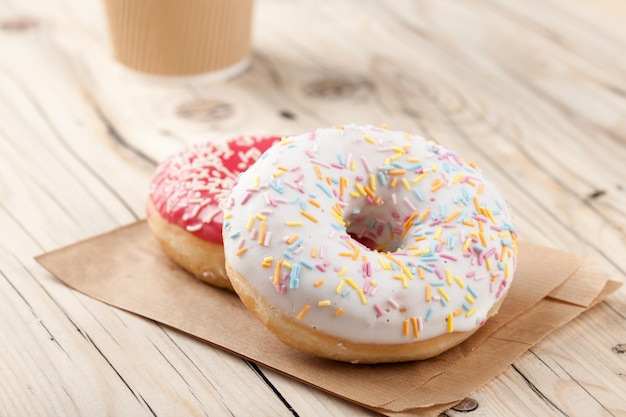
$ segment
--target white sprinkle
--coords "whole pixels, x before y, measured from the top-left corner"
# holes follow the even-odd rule
[[[188,225],[186,226],[186,230],[190,232],[194,232],[198,231],[202,228],[202,224],[200,223],[193,225]]]

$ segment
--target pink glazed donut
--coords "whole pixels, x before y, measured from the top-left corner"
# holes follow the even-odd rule
[[[513,280],[517,254],[516,234],[507,204],[495,187],[476,167],[448,149],[413,134],[369,126],[349,125],[311,131],[301,135],[283,138],[237,179],[225,208],[224,239],[227,272],[233,287],[244,303],[277,337],[295,348],[322,357],[349,362],[372,363],[425,359],[439,354],[466,339],[492,315],[496,313]]]
[[[160,163],[150,185],[146,211],[148,224],[166,254],[175,262],[199,279],[219,287],[232,289],[224,268],[224,256],[222,242],[222,231],[223,217],[222,206],[238,174],[246,169],[261,156],[264,151],[281,138],[273,136],[255,137],[250,135],[196,144],[188,147]]]

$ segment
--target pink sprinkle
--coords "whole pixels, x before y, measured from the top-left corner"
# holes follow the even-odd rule
[[[367,173],[371,173],[372,171],[371,167],[368,162],[365,156],[363,156],[360,158],[363,163],[364,166],[367,172]],[[360,179],[359,181],[361,181]]]
[[[305,150],[305,154],[311,159],[315,158],[314,157],[314,154],[309,150]]]
[[[369,280],[367,281],[366,282],[363,288],[364,295],[365,293],[366,295],[371,288],[371,285]]]
[[[397,198],[395,193],[393,194],[392,195],[392,201],[394,205],[397,205]]]
[[[329,164],[312,159],[311,158],[310,162],[317,165],[327,168],[330,168],[331,166]]]
[[[496,253],[496,249],[497,248],[493,247],[492,248],[485,252],[481,252],[481,254],[483,258],[487,258],[492,255]]]
[[[453,256],[446,254],[440,254],[440,257],[451,260],[456,262],[457,260],[457,258]]]
[[[292,170],[289,171],[296,172],[294,171],[299,171],[301,168],[301,166],[297,166],[290,169]]]
[[[379,286],[374,287],[370,292],[370,295],[373,296],[378,292],[381,287]]]
[[[293,253],[296,254],[300,253],[304,248],[303,246],[300,246],[294,250]]]
[[[287,292],[287,286],[283,284],[280,287],[280,293],[281,295],[285,295]]]
[[[379,317],[384,315],[384,310],[377,304],[374,305],[374,309],[375,309],[377,314]]]
[[[252,193],[248,191],[244,197],[241,202],[241,205],[245,205],[252,195]]]
[[[500,232],[503,230],[499,227],[495,225],[491,225],[490,228],[495,231]]]
[[[392,211],[392,217],[396,219],[399,219],[400,218],[400,214],[394,211],[393,213]],[[406,222],[406,217],[405,220]]]
[[[352,153],[348,153],[346,160],[346,166],[348,166],[348,168],[351,164],[353,156]]]
[[[438,253],[443,249],[443,243],[439,242],[437,246],[435,251]]]
[[[471,278],[475,276],[476,275],[476,271],[471,271],[467,273],[466,276],[467,278]]]
[[[326,248],[325,245],[321,245],[320,249],[319,254],[320,259],[324,259],[325,255]]]
[[[471,256],[471,253],[469,252],[464,252],[463,255],[464,258],[467,258]]]
[[[419,331],[422,331],[423,329],[423,321],[422,317],[418,317],[418,327]]]
[[[326,272],[326,270],[323,265],[319,264],[318,265],[317,263],[316,268],[322,272]]]
[[[442,280],[444,279],[444,278],[440,271],[438,270],[440,269],[435,269],[435,272],[438,278]]]
[[[407,206],[413,211],[417,211],[416,207],[414,206],[410,200],[406,197],[405,196],[403,200]]]
[[[394,309],[398,309],[400,307],[398,303],[394,300],[390,298],[387,301]]]
[[[478,221],[485,223],[487,222],[487,219],[483,217],[477,216],[472,216],[472,218]]]
[[[238,243],[237,245],[237,249],[241,249],[244,245],[245,243],[245,239],[242,238]]]
[[[253,228],[251,231],[250,236],[252,240],[255,240],[257,236],[258,232],[256,228]]]
[[[343,169],[345,168],[341,165],[334,162],[332,162],[331,161],[330,166],[337,169]]]
[[[375,203],[373,199],[368,195],[366,198],[367,202],[371,205],[374,205]]]
[[[296,178],[294,180],[295,183],[297,183],[301,181],[304,177],[304,175],[302,174],[300,175]]]
[[[266,234],[264,241],[264,246],[269,246],[271,237],[271,233],[269,230]]]

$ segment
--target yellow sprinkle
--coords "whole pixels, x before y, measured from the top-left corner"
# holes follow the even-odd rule
[[[286,224],[284,225],[292,227],[295,226],[300,226],[304,223],[300,221],[288,221],[284,223]]]
[[[401,181],[407,191],[411,191],[411,188],[409,183],[406,178],[403,177]]]
[[[472,239],[468,237],[466,240],[462,249],[463,252],[465,252],[469,249],[469,245],[471,244]]]
[[[481,231],[481,233],[479,233],[479,237],[481,241],[483,247],[487,248],[487,243],[484,235]],[[480,222],[478,223],[482,225],[482,222]]]
[[[455,280],[460,287],[460,288],[464,289],[465,287],[465,285],[458,275],[455,275]]]
[[[431,301],[432,297],[431,289],[431,285],[427,284],[425,287],[426,293],[426,301],[429,302]]]
[[[263,258],[263,263],[271,263],[273,261],[273,257],[270,256],[268,257]]]
[[[360,287],[357,291],[359,296],[362,303],[363,304],[367,304],[367,300],[363,291]]]
[[[370,137],[366,135],[365,137],[364,135],[364,140],[365,140],[370,143],[372,144],[376,144],[376,142]]]
[[[390,188],[394,188],[396,186],[398,179],[397,177],[393,177],[391,181],[390,182],[389,186]]]
[[[259,186],[259,178],[258,176],[254,176],[253,185],[254,188],[258,188]]]
[[[433,172],[437,172],[437,166],[434,162],[431,166],[431,168]]]
[[[509,278],[509,268],[508,263],[504,263],[504,276],[505,278]]]
[[[377,281],[374,279],[370,281],[371,285],[371,286],[375,286],[377,285]]]
[[[355,289],[359,289],[358,285],[350,278],[348,276],[346,279],[345,277],[345,282],[350,286]]]
[[[393,161],[394,161],[402,157],[403,155],[404,154],[397,153],[397,154],[392,156],[392,157],[388,158]]]
[[[411,320],[413,328],[413,334],[415,338],[419,338],[419,327],[417,317],[413,316],[412,318],[411,316]]]
[[[323,178],[323,176],[320,169],[318,165],[314,165],[314,169],[319,180],[322,180]]]
[[[304,306],[299,313],[296,318],[299,320],[303,320],[301,319],[306,315],[310,308],[310,304],[309,306],[308,304]]]
[[[286,167],[282,166],[277,166],[277,170],[278,169],[285,172],[289,171],[290,170]]]
[[[453,184],[455,184],[459,182],[463,177],[463,176],[460,172],[453,180]]]
[[[311,199],[308,199],[308,202],[314,206],[318,208],[320,208],[321,207],[319,203],[315,200]]]
[[[286,171],[279,170],[275,172],[274,171],[273,176],[276,178],[284,174],[285,172]]]
[[[425,279],[425,274],[423,268],[419,267],[418,268],[418,273],[421,280]]]
[[[232,212],[227,213],[224,217],[224,219],[228,220],[228,219],[232,218]]]
[[[280,272],[282,264],[282,260],[278,260],[276,264],[276,265],[273,278],[273,284],[276,285],[278,284],[280,276]]]
[[[236,252],[236,256],[240,256],[247,251],[247,248],[245,247],[243,247]]]
[[[480,203],[479,202],[477,197],[475,196],[473,197],[473,201],[476,211],[476,212],[480,213],[481,211]]]
[[[435,185],[431,187],[431,192],[435,192],[439,190],[440,189],[445,186],[445,183],[441,182],[440,182]]]
[[[428,174],[427,172],[423,172],[423,173],[419,175],[415,178],[412,181],[413,184],[415,184],[417,183],[426,177]]]
[[[286,243],[290,245],[291,244],[295,242],[298,238],[298,235],[296,234],[294,234],[287,239]]]
[[[406,170],[402,169],[395,169],[387,171],[389,175],[402,175],[406,174]]]
[[[480,183],[477,189],[477,195],[481,195],[483,191],[484,186],[482,182],[481,185]]]
[[[324,280],[322,279],[321,279],[317,281],[313,284],[315,286],[313,287],[318,287],[324,284]]]
[[[282,262],[282,266],[283,266],[291,271],[292,267],[291,263],[284,261]]]
[[[254,217],[252,216],[251,215],[248,221],[246,226],[246,230],[250,231],[252,228],[253,223],[254,221]]]
[[[369,177],[369,186],[372,191],[375,191],[376,189],[376,185],[375,176],[372,174],[370,174]]]
[[[351,162],[350,168],[353,172],[355,170],[356,166],[356,161],[352,160],[354,161]]]
[[[463,309],[459,309],[455,311],[454,310],[453,314],[455,317],[461,315],[463,313]]]
[[[462,213],[458,210],[452,214],[445,219],[445,222],[448,223],[450,222],[460,215]]]
[[[451,301],[450,300],[448,295],[442,287],[438,287],[437,289],[439,293],[444,299],[447,302]]]
[[[476,310],[473,308],[466,313],[466,317],[468,317],[468,318],[472,316],[475,312]]]
[[[485,208],[487,215],[493,224],[496,224],[496,221],[492,212],[490,208]]]
[[[338,276],[342,277],[340,276],[342,276],[347,272],[347,268],[345,267],[344,267],[339,271]]]
[[[403,288],[408,288],[408,283],[407,278],[405,274],[401,274],[403,275],[397,275],[393,276],[394,279],[401,280],[402,282]]]
[[[357,260],[359,255],[360,255],[360,250],[357,249],[352,256],[352,260],[356,261]]]
[[[343,307],[339,307],[335,312],[336,317],[337,316],[341,315],[344,311],[344,308]]]
[[[438,240],[443,230],[443,229],[440,225],[436,231],[433,237],[433,240]]]
[[[338,255],[344,257],[352,257],[352,253],[348,252],[338,252]]]
[[[360,194],[364,196],[368,194],[366,192],[361,185],[357,183],[356,185],[355,183],[355,187],[359,192]]]
[[[314,246],[311,250],[311,258],[316,259],[317,255],[317,248],[315,247]]]
[[[448,285],[451,285],[452,283],[452,278],[450,270],[447,267],[445,271],[446,277],[446,281]]]
[[[409,334],[409,320],[407,319],[406,318],[403,322],[403,334],[404,336],[408,336]]]
[[[354,198],[355,198],[359,197],[359,193],[352,191],[349,194]]]
[[[335,291],[338,295],[339,294],[342,292],[345,282],[345,281],[341,280],[338,284]]]
[[[332,185],[332,180],[328,175],[326,178],[326,181],[328,185]]]
[[[423,222],[430,214],[430,210],[428,209],[427,209],[420,215],[419,220]]]
[[[466,294],[465,299],[466,297],[466,299],[470,304],[474,304],[475,302],[474,298],[469,294]]]
[[[453,315],[451,312],[447,317],[447,329],[448,333],[452,333],[453,331]]]
[[[486,258],[485,261],[486,266],[488,271],[491,271],[492,269],[491,259],[490,258]]]
[[[261,223],[259,236],[258,243],[259,245],[263,245],[265,240],[266,232],[266,223],[267,223],[264,219]]]
[[[364,189],[364,190],[367,194],[367,195],[373,199],[377,197],[376,196],[375,194],[369,186],[365,186]]]
[[[318,306],[322,307],[329,306],[331,305],[331,301],[329,300],[321,300],[323,301],[318,301]]]
[[[263,215],[259,213],[256,213],[254,217],[259,220],[266,220],[266,217]]]
[[[311,215],[305,211],[300,211],[300,214],[312,221],[312,222],[317,223],[318,223],[318,219]]]

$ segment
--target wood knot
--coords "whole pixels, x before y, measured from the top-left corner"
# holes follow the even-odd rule
[[[22,17],[23,18],[18,18],[0,21],[0,29],[9,32],[23,32],[29,30],[38,26],[40,24],[35,20],[30,18]]]
[[[587,198],[591,200],[594,199],[596,199],[606,194],[606,191],[604,190],[598,189],[600,190],[596,190],[589,194]]]
[[[626,353],[626,343],[622,344],[618,344],[613,347],[612,346],[612,351],[618,354],[622,354]]]
[[[452,410],[460,412],[470,412],[475,410],[479,407],[477,401],[472,398],[466,397],[458,403],[452,407],[451,408]]]
[[[350,98],[362,90],[368,89],[369,85],[368,81],[363,79],[350,79],[342,77],[333,77],[329,78],[313,81],[304,86],[304,90],[305,94],[312,97],[328,99],[343,98]]]
[[[196,99],[180,104],[176,109],[176,114],[182,118],[197,122],[204,122],[225,120],[233,115],[233,106],[229,103],[224,102],[217,100]]]

